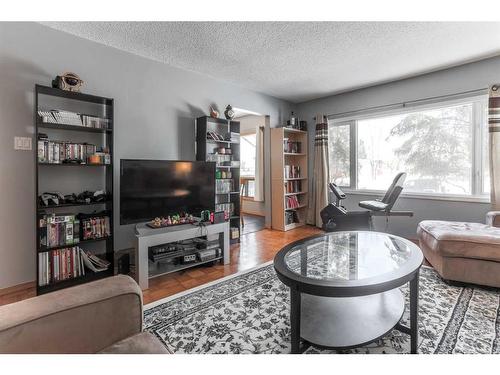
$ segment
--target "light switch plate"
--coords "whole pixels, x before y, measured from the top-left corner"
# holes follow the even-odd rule
[[[17,150],[32,150],[32,139],[29,137],[15,137],[14,140],[14,149]]]

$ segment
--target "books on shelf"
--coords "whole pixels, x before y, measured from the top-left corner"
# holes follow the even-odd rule
[[[302,181],[298,180],[294,180],[296,181],[286,181],[285,184],[285,193],[297,193],[302,192]]]
[[[289,138],[284,138],[283,141],[283,148],[285,153],[297,153],[297,154],[301,153],[301,148],[302,150],[301,143],[302,142],[294,141],[290,141]]]
[[[61,110],[38,110],[38,114],[44,124],[45,123],[78,126],[101,129],[109,129],[110,121],[109,119],[67,111]]]
[[[39,253],[39,279],[39,286],[49,285],[48,284],[82,276],[85,275],[85,271],[81,256],[81,249],[77,246],[67,248],[49,251],[50,252]]]
[[[86,274],[85,267],[94,272],[101,272],[107,270],[112,263],[99,257],[88,251],[86,252],[78,246],[74,246],[66,248],[54,250],[38,254],[39,258],[38,277],[38,285],[42,286],[50,284],[83,276]]]
[[[299,201],[297,196],[287,196],[289,197],[285,197],[286,201],[286,209],[294,209],[299,207],[300,205]]]
[[[289,165],[285,165],[284,168],[284,177],[285,179],[296,178],[300,178],[300,166]]]
[[[40,246],[49,247],[53,247],[77,244],[80,240],[79,231],[79,221],[75,214],[49,214],[41,215],[39,219],[39,240]]]

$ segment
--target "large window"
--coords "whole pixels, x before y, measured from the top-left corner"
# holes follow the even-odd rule
[[[368,116],[338,121],[329,121],[329,132],[330,180],[341,186],[361,190],[385,191],[397,173],[403,171],[407,173],[404,192],[442,196],[477,196],[484,195],[489,192],[488,165],[488,138],[486,116],[487,104],[486,97],[443,103],[390,112],[383,115]]]

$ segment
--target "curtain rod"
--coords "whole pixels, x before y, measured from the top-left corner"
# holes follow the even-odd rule
[[[348,117],[351,115],[358,114],[356,113],[371,112],[377,110],[396,108],[404,108],[408,106],[424,102],[436,101],[440,99],[451,99],[468,95],[475,94],[488,93],[489,88],[482,88],[476,89],[453,94],[443,95],[430,97],[409,101],[390,104],[370,107],[353,111],[349,111],[327,115],[327,119],[336,118]]]

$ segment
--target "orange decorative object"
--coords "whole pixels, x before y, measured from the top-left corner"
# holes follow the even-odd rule
[[[88,159],[89,164],[99,164],[101,163],[101,159],[99,155],[90,155]]]

